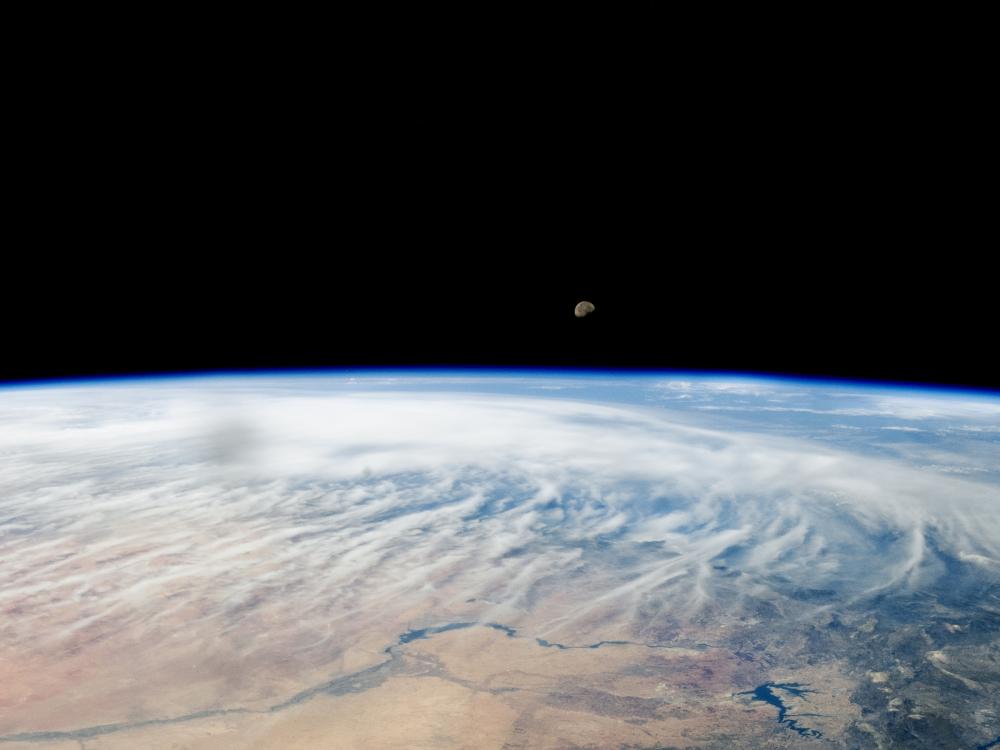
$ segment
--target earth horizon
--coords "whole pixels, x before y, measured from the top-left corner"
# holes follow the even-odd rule
[[[663,750],[683,748],[1000,748],[1000,392],[707,373],[440,370],[187,375],[0,385],[0,748],[27,750],[314,748],[521,750]]]

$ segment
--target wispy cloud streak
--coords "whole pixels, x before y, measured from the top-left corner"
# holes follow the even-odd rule
[[[804,591],[831,590],[850,595],[925,587],[942,574],[942,555],[987,570],[1000,558],[1000,499],[996,486],[831,449],[807,440],[715,429],[674,420],[669,411],[546,397],[468,393],[262,390],[187,385],[10,392],[0,400],[0,612],[5,614],[0,653],[66,653],[113,634],[154,645],[175,638],[180,627],[190,637],[219,639],[238,661],[291,652],[303,660],[336,652],[341,639],[414,611],[447,610],[471,599],[490,603],[484,617],[515,624],[535,613],[550,632],[612,613],[637,620],[653,600],[677,617],[692,616],[716,601],[749,598],[793,599]]]

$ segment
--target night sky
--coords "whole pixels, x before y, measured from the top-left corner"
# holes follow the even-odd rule
[[[40,142],[11,207],[28,230],[11,234],[0,279],[0,380],[232,369],[344,366],[543,366],[745,371],[1000,387],[996,356],[996,275],[981,252],[985,199],[948,170],[962,150],[938,148],[874,94],[827,118],[828,99],[788,98],[725,100],[713,108],[693,107],[704,92],[654,107],[643,90],[581,77],[581,96],[541,97],[495,114],[471,89],[440,88],[437,98],[397,77],[395,90],[411,97],[340,92],[330,102],[283,86],[275,99],[260,80],[217,96],[209,85],[176,94],[174,109],[138,87],[99,98],[88,88],[67,120],[38,120]],[[571,311],[582,298],[597,305],[594,315],[577,320]]]
[[[565,240],[516,233],[487,240],[470,233],[446,240],[424,225],[388,237],[341,236],[333,225],[312,248],[241,232],[228,253],[172,248],[182,237],[149,248],[138,239],[125,260],[88,254],[71,260],[33,258],[5,278],[2,377],[13,379],[199,370],[343,366],[553,366],[746,371],[1000,387],[992,351],[996,348],[990,277],[983,269],[952,267],[943,256],[938,264],[906,268],[859,253],[819,250],[782,255],[768,243],[744,243],[733,232],[727,252],[713,241],[677,240],[667,229],[647,239],[568,229]],[[573,316],[574,305],[583,298],[594,302],[597,311],[582,320]]]

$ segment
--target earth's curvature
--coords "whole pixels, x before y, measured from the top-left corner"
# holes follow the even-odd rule
[[[442,372],[228,376],[57,384],[0,388],[0,748],[71,750],[279,748],[661,749],[666,748],[980,748],[1000,746],[1000,396],[984,393],[726,376]]]

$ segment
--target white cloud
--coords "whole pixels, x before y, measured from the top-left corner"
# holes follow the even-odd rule
[[[560,612],[543,608],[549,630],[585,622],[607,609],[628,621],[650,597],[675,604],[674,613],[692,614],[715,600],[753,595],[784,596],[796,587],[861,592],[924,585],[940,572],[935,549],[974,559],[1000,559],[1000,497],[996,486],[830,449],[813,442],[680,424],[667,410],[605,405],[566,399],[462,393],[367,392],[354,385],[323,390],[218,383],[5,392],[0,409],[0,608],[32,605],[8,630],[7,639],[64,641],[93,618],[109,618],[125,629],[148,629],[182,615],[197,618],[192,627],[220,630],[261,616],[284,622],[283,637],[329,645],[348,627],[360,631],[433,600],[442,610],[471,598],[494,602],[490,618],[522,622],[557,589]],[[893,413],[941,414],[941,406],[907,405],[895,400]],[[712,570],[724,561],[727,576]]]

